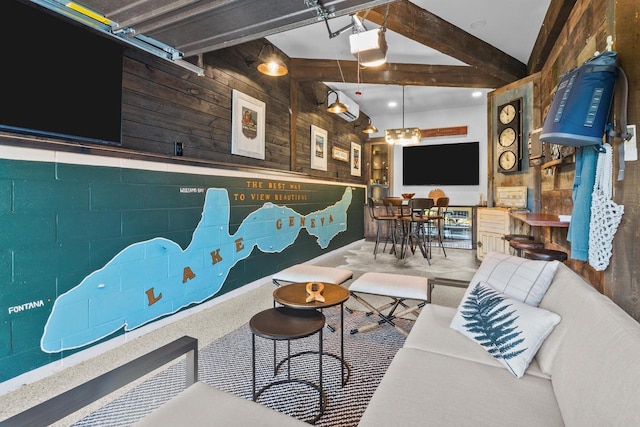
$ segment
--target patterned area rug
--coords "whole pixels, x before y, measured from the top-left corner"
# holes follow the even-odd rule
[[[326,396],[326,407],[316,426],[356,426],[369,401],[394,355],[404,342],[404,337],[387,324],[363,333],[349,334],[350,330],[374,321],[359,310],[351,314],[345,312],[344,331],[345,358],[350,368],[350,376],[345,386],[341,385],[341,366],[338,359],[328,356],[323,357],[323,383]],[[241,397],[252,399],[251,332],[246,324],[199,351],[199,380]],[[184,389],[185,365],[183,361],[168,368],[77,423],[73,426],[129,426]],[[318,392],[309,386],[297,383],[289,383],[268,388],[260,397],[259,403],[306,421],[312,420],[318,413],[319,407]],[[275,377],[273,374],[273,342],[256,336],[257,389],[272,381],[286,379],[286,363]],[[291,377],[318,383],[318,354],[309,353],[291,359]],[[340,356],[340,330],[332,333],[325,327],[323,341],[324,351]],[[318,351],[318,335],[292,341],[291,353]],[[338,308],[332,308],[324,311],[328,324],[340,327],[340,313]],[[405,329],[410,329],[413,321],[398,318],[398,324]],[[278,342],[279,359],[286,356],[286,343]]]

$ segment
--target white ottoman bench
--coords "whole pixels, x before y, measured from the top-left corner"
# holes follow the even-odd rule
[[[394,322],[396,318],[411,314],[417,317],[421,308],[429,301],[429,280],[424,277],[384,273],[367,272],[352,283],[349,288],[351,296],[364,306],[380,317],[380,321],[351,330],[351,334],[372,329],[386,323],[392,326],[403,335],[407,337],[408,333]],[[391,301],[381,306],[375,307],[370,303],[366,301],[364,295],[372,295],[388,297]],[[414,301],[414,305],[410,306],[408,300]],[[403,307],[403,311],[396,312],[399,307]]]
[[[337,284],[342,284],[353,277],[353,272],[349,270],[331,267],[303,264],[298,264],[287,268],[273,275],[272,280],[275,285],[280,286],[283,282],[290,283],[309,282],[313,281]]]

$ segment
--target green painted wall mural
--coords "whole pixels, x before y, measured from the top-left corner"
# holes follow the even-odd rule
[[[363,238],[364,187],[332,184],[309,180],[267,179],[256,176],[221,176],[225,172],[182,167],[177,171],[157,171],[157,163],[138,162],[126,165],[96,156],[73,155],[70,161],[31,161],[0,158],[0,383],[122,334],[128,331],[209,300],[294,264],[299,263]]]

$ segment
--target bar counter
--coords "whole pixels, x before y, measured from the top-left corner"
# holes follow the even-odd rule
[[[560,221],[559,216],[555,214],[542,213],[528,212],[510,212],[510,216],[514,218],[518,219],[532,226],[564,227],[568,228],[570,223],[568,222]]]

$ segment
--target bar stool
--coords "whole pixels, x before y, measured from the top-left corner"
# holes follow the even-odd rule
[[[541,248],[542,249],[531,248],[524,250],[524,258],[535,260],[539,260],[550,261],[557,260],[561,262],[565,262],[568,258],[567,253],[563,251]]]
[[[503,240],[509,241],[516,240],[534,240],[534,237],[530,235],[526,234],[508,234],[503,236]]]
[[[401,197],[383,197],[383,203],[387,208],[387,215],[392,215],[395,219],[392,224],[392,242],[393,246],[390,253],[394,253],[397,257],[401,258],[401,254],[396,251],[396,244],[399,240],[400,243],[404,242],[405,235],[404,230],[405,225],[404,220],[405,217],[410,217],[410,210],[408,200]],[[383,250],[386,250],[386,242]]]
[[[435,213],[431,213],[430,216],[431,222],[435,225],[438,241],[445,257],[446,257],[446,252],[443,243],[442,239],[442,235],[443,225],[446,218],[449,204],[449,197],[439,197],[435,202],[435,206],[437,209]]]
[[[386,249],[386,246],[389,241],[395,238],[393,234],[393,227],[395,226],[395,222],[397,218],[395,215],[385,214],[380,214],[376,213],[376,208],[373,200],[370,196],[367,201],[367,204],[370,217],[376,224],[376,239],[373,253],[375,260],[381,236],[381,230],[383,225],[385,226],[386,232],[383,253]],[[395,240],[394,245],[395,247]]]
[[[539,241],[531,240],[509,240],[509,246],[515,250],[518,257],[522,257],[523,250],[528,249],[544,249],[544,243]]]

